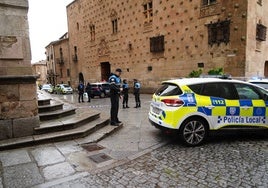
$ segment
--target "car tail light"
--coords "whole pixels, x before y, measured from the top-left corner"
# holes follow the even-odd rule
[[[184,103],[182,100],[178,99],[162,99],[164,100],[160,100],[164,103],[165,103],[165,105],[173,107],[178,107],[183,105]]]

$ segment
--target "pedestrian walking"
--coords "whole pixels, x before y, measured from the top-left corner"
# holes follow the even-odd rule
[[[120,94],[122,90],[121,85],[121,80],[120,76],[122,72],[122,70],[120,69],[116,69],[115,73],[112,73],[109,79],[110,87],[110,98],[111,102],[110,117],[111,115],[110,123],[111,125],[116,126],[120,125],[122,123],[118,118],[119,102]]]
[[[84,102],[83,96],[84,92],[84,85],[82,81],[81,80],[78,86],[78,94],[79,96],[78,99],[79,104],[81,101]]]
[[[123,109],[128,108],[129,108],[128,104],[128,100],[129,94],[128,96],[129,90],[129,86],[126,79],[125,80],[124,78],[122,87],[123,101]]]
[[[134,93],[136,105],[135,108],[137,108],[141,107],[140,100],[140,91],[141,85],[136,78],[135,80],[134,78],[134,92],[132,93]]]
[[[88,102],[91,102],[91,84],[88,82],[86,86],[86,91],[88,98]]]

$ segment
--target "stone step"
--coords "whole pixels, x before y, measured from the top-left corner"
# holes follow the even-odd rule
[[[100,118],[100,112],[95,111],[91,110],[80,109],[76,109],[76,113],[75,114],[60,118],[51,120],[43,121],[40,122],[40,126],[36,128],[35,129],[35,134],[41,134],[53,132],[61,131],[75,128],[95,120],[98,118]]]
[[[52,100],[48,98],[44,99],[46,98],[42,99],[38,99],[38,106],[49,105],[50,104],[50,100]]]
[[[38,112],[41,113],[46,112],[50,112],[58,110],[63,109],[63,105],[65,104],[55,101],[50,101],[50,103],[45,105],[46,104],[38,106]]]
[[[52,133],[37,135],[30,136],[3,140],[0,141],[0,150],[4,150],[17,148],[36,145],[39,144],[49,143],[54,142],[67,140],[74,139],[78,141],[76,142],[83,143],[87,143],[99,141],[109,135],[115,131],[120,129],[123,125],[117,126],[110,126],[109,123],[109,117],[106,115],[100,114],[100,118],[78,127],[70,130],[60,131]]]
[[[56,119],[64,117],[75,114],[75,112],[76,108],[70,107],[69,108],[57,110],[50,112],[45,112],[39,113],[40,122],[41,121]]]

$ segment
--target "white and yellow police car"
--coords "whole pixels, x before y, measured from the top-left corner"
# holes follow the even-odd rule
[[[268,91],[256,85],[250,83],[237,80],[227,80],[216,78],[184,78],[174,80],[164,81],[161,86],[153,95],[149,113],[149,120],[153,125],[162,130],[173,130],[178,132],[183,142],[190,146],[194,146],[202,144],[206,139],[210,131],[225,128],[262,128],[268,130]]]

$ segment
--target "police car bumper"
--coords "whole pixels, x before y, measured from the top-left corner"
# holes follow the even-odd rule
[[[161,120],[155,115],[151,112],[149,112],[149,121],[152,125],[161,130],[176,130],[178,129],[174,129],[171,125],[165,123]]]

